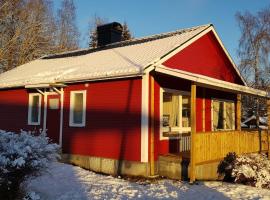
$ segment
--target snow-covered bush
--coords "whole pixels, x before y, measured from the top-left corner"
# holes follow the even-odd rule
[[[58,152],[59,148],[57,144],[49,143],[49,139],[44,132],[40,134],[35,136],[33,132],[22,131],[19,133],[7,132],[0,129],[0,199],[14,199],[20,191],[20,185],[28,176],[38,172],[40,170],[47,167],[49,162],[56,160],[59,156]]]
[[[232,158],[231,154],[226,156],[223,161],[219,164],[218,171],[219,175],[223,175],[227,173],[227,179],[224,178],[225,181],[232,181],[236,183],[240,183],[242,184],[254,186],[260,188],[266,188],[270,189],[270,161],[265,154],[251,153],[253,154],[246,154],[238,156],[235,156],[235,158],[230,160],[232,162],[227,162],[228,158],[228,157]],[[232,177],[229,180],[228,177]],[[223,171],[221,170],[224,169]]]

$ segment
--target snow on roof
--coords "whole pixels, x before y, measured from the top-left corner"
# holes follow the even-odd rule
[[[178,31],[151,36],[112,44],[102,48],[92,49],[88,49],[41,57],[43,58],[38,59],[17,67],[0,75],[0,88],[4,88],[17,87],[36,84],[44,84],[63,83],[65,82],[106,78],[122,76],[142,75],[144,68],[154,61],[159,59],[175,48],[179,46],[203,31],[212,25],[208,24],[187,29],[178,30]]]

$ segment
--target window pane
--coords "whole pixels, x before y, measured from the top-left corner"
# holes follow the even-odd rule
[[[75,93],[74,96],[74,103],[73,107],[74,105],[73,116],[73,123],[81,124],[83,121],[83,93]]]
[[[234,103],[232,102],[225,102],[226,111],[225,116],[225,129],[233,129],[234,127]]]
[[[182,96],[182,126],[184,127],[188,127],[192,126],[190,124],[190,97],[186,96]]]
[[[223,119],[224,113],[223,102],[217,101],[213,101],[213,126],[214,130],[220,129],[224,129],[224,123]]]
[[[166,127],[174,127],[178,126],[179,112],[179,96],[171,93],[164,92],[163,95],[163,126]]]
[[[33,122],[38,123],[39,113],[39,98],[41,97],[37,96],[32,96],[32,100],[31,115],[31,122]]]

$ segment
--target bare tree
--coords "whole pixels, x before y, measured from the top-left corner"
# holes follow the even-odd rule
[[[23,64],[41,56],[55,51],[54,40],[53,34],[55,31],[55,26],[52,11],[52,2],[49,0],[13,0],[15,1],[2,0],[0,3],[0,32],[1,36],[0,41],[0,71],[5,71],[14,68],[15,66]]]
[[[239,63],[240,72],[247,82],[249,86],[259,89],[262,89],[268,91],[270,90],[270,67],[269,63],[270,55],[270,6],[260,11],[254,15],[249,12],[246,12],[242,14],[238,12],[236,16],[241,32],[241,37],[239,43],[238,55],[240,59],[240,65]],[[265,115],[266,111],[265,106],[265,101],[261,99],[257,105],[257,100],[253,97],[243,96],[243,105],[244,115],[249,116],[255,113],[255,109],[261,111],[260,115]]]
[[[53,4],[52,0],[0,0],[0,73],[8,70],[42,56],[48,54],[77,49],[79,45],[79,35],[75,19],[76,17],[74,4],[72,0],[63,0],[56,19],[53,10]]]
[[[73,0],[63,0],[61,6],[61,7],[58,11],[58,29],[59,27],[58,34],[58,43],[59,41],[58,47],[60,52],[63,51],[78,49],[79,45],[79,32],[76,23],[76,9]]]
[[[239,41],[239,47],[238,54],[240,59],[240,63],[239,67],[242,74],[247,81],[250,86],[257,88],[262,88],[266,89],[270,83],[270,67],[269,62],[270,40],[270,7],[263,10],[254,15],[248,12],[242,14],[238,12],[236,16],[241,32],[241,37]]]

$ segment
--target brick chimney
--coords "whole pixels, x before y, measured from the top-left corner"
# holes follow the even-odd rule
[[[98,47],[107,45],[113,43],[122,41],[121,40],[123,28],[121,24],[117,22],[113,22],[111,23],[105,24],[97,27],[97,31]]]

